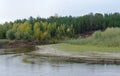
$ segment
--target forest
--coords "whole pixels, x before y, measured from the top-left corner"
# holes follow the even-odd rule
[[[72,16],[66,16],[62,17],[57,15],[49,17],[50,18],[43,18],[39,17],[33,18],[32,16],[27,19],[18,19],[12,22],[5,22],[4,24],[0,24],[0,39],[20,40],[34,40],[46,42],[48,40],[58,39],[56,40],[67,38],[73,38],[80,35],[85,33],[88,32],[93,32],[97,30],[101,30],[102,31],[109,27],[120,27],[120,13],[119,13],[115,12],[117,13],[113,13],[105,14],[98,13],[92,14],[94,13],[90,13],[86,15],[74,17]]]

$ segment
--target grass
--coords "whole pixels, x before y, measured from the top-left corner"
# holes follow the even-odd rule
[[[62,43],[64,44],[59,44],[52,47],[65,51],[66,52],[120,52],[120,47],[107,47],[99,46],[85,45],[78,45],[70,44],[66,44]]]
[[[64,52],[72,55],[73,56],[77,56],[75,55],[80,56],[85,56],[97,58],[113,58],[117,59],[118,58],[119,60],[120,56],[119,58],[118,55],[120,55],[120,47],[108,47],[104,46],[103,48],[103,46],[99,46],[87,45],[81,45],[69,44],[61,43],[63,44],[54,45],[53,48],[60,50]],[[117,53],[117,57],[116,56]]]

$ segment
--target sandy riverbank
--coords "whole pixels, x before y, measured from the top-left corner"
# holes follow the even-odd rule
[[[105,53],[99,52],[98,52],[94,55],[90,55],[86,54],[85,56],[85,54],[83,55],[79,53],[75,52],[74,53],[68,52],[63,51],[55,48],[52,46],[59,45],[57,44],[53,44],[55,45],[50,45],[36,46],[37,50],[32,52],[28,53],[28,55],[36,56],[45,57],[54,58],[60,60],[62,60],[70,62],[85,63],[91,63],[95,64],[93,63],[98,64],[120,64],[120,54],[116,53],[109,53],[105,52],[107,53],[103,52]]]

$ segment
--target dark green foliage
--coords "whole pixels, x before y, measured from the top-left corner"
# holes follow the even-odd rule
[[[15,31],[13,29],[9,29],[11,30],[7,31],[6,36],[7,38],[12,40],[15,39]]]

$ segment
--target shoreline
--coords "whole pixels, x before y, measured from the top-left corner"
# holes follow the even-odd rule
[[[42,57],[44,57],[54,59],[60,60],[68,62],[82,63],[95,64],[115,64],[120,65],[120,59],[115,59],[101,58],[96,58],[82,57],[77,57],[63,56],[56,56],[58,55],[54,56],[56,55],[52,55],[38,54],[27,54],[25,55],[35,56],[39,57],[37,56]]]
[[[1,53],[1,55],[14,54],[23,53],[30,56],[44,57],[53,59],[60,60],[68,62],[84,63],[97,64],[119,64],[120,66],[120,54],[118,53],[100,52],[95,52],[89,53],[89,51],[87,51],[83,54],[80,52],[81,53],[73,51],[74,53],[68,51],[66,52],[59,49],[54,48],[53,46],[54,46],[58,45],[59,47],[59,44],[55,44],[41,45],[33,45],[33,43],[31,42],[27,43],[29,42],[18,41],[14,41],[14,42],[9,43],[2,46],[6,46],[5,49],[3,48],[5,51],[1,51],[0,55]],[[34,52],[33,50],[34,48]]]
[[[72,53],[68,53],[61,51],[57,49],[52,48],[52,45],[45,45],[41,46],[37,46],[36,45],[37,49],[36,51],[32,51],[32,52],[25,54],[31,56],[44,57],[53,59],[60,60],[68,62],[82,63],[95,64],[116,64],[120,65],[120,58],[113,58],[115,57],[111,58],[102,56],[103,57],[86,56],[88,55],[84,56],[86,55],[76,55]],[[54,43],[53,45],[55,45]]]

